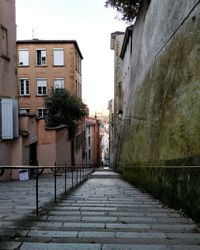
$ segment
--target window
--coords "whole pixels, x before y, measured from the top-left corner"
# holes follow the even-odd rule
[[[63,66],[64,64],[64,50],[61,48],[56,48],[56,50],[55,48],[53,52],[54,56],[54,66]]]
[[[76,51],[75,52],[75,69],[78,70],[78,55]]]
[[[20,95],[25,96],[30,94],[29,87],[29,79],[20,79]]]
[[[88,138],[88,144],[90,147],[91,144],[91,140],[89,136]]]
[[[89,149],[88,154],[88,158],[90,162],[91,159],[91,150]]]
[[[39,66],[45,66],[46,64],[46,49],[37,49],[36,52],[36,65]]]
[[[37,95],[46,95],[47,93],[47,80],[45,79],[38,79],[36,80],[37,82]]]
[[[20,108],[19,113],[21,115],[29,115],[30,111],[30,109],[28,108]]]
[[[0,52],[1,52],[1,56],[8,57],[8,38],[7,29],[3,26],[1,24],[0,29],[1,27],[0,33],[1,31],[0,37],[1,35],[0,40],[0,44],[1,48],[0,46],[1,51]]]
[[[47,112],[45,108],[38,108],[37,111],[37,116],[40,118],[45,118],[47,114]]]
[[[78,70],[81,75],[81,58],[79,56],[79,70]]]
[[[20,49],[19,52],[19,66],[28,66],[29,64],[29,53],[28,49]]]
[[[54,89],[64,89],[64,79],[62,78],[57,78],[59,79],[54,79]]]

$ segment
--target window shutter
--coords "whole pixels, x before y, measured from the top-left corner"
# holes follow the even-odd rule
[[[12,99],[11,99],[3,98],[5,99],[1,99],[1,135],[2,139],[13,139],[13,104]]]
[[[19,65],[22,66],[28,66],[29,64],[29,52],[26,48],[26,51],[25,49],[23,50],[19,50]]]
[[[64,65],[64,50],[62,49],[54,49],[54,65],[60,66]]]

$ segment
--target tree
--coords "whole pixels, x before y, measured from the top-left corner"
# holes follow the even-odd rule
[[[140,5],[142,1],[143,0],[106,0],[105,5],[105,7],[111,7],[116,8],[117,12],[119,12],[122,16],[120,19],[127,22],[133,22],[136,17],[138,14]]]
[[[47,110],[47,125],[50,127],[55,127],[60,125],[63,124],[68,126],[69,130],[70,137],[74,137],[79,122],[86,114],[87,116],[86,106],[81,100],[81,99],[77,97],[72,95],[68,90],[64,89],[51,89],[51,92],[44,99],[44,103]]]

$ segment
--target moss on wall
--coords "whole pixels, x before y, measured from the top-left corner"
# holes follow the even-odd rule
[[[170,160],[176,162],[177,159],[186,158],[194,158],[200,154],[200,69],[200,38],[199,34],[200,26],[200,21],[199,17],[190,16],[157,57],[148,71],[145,78],[136,88],[132,96],[132,113],[147,117],[146,121],[140,121],[133,119],[130,124],[126,129],[123,142],[120,151],[119,162],[121,166],[132,165],[152,165],[150,164],[161,165]]]
[[[125,167],[123,173],[123,177],[127,180],[139,187],[143,188],[150,193],[155,197],[174,208],[179,210],[188,216],[192,218],[197,222],[200,222],[200,169],[197,167],[159,167]]]

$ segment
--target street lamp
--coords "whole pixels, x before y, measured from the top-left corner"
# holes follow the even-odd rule
[[[138,115],[125,116],[127,117],[123,118],[123,110],[120,110],[117,112],[118,118],[120,121],[127,120],[131,121],[131,119],[142,120],[146,120],[146,117]]]

